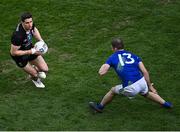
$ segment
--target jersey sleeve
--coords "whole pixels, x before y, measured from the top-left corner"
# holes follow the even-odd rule
[[[142,60],[140,57],[136,56],[136,59],[138,63],[143,61]]]
[[[22,41],[22,37],[15,32],[14,32],[11,38],[11,43],[16,46],[20,46],[23,42]]]
[[[111,66],[112,66],[112,57],[111,56],[106,60],[105,64],[107,64]]]

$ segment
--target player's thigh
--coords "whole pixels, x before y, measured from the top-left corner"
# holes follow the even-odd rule
[[[135,91],[133,87],[131,85],[123,88],[122,84],[118,85],[116,85],[116,86],[112,88],[112,90],[114,93],[123,95],[128,96],[132,96],[136,95],[137,91]]]
[[[139,88],[135,88],[131,85],[128,86],[123,88],[123,86],[121,85],[116,85],[116,86],[112,88],[112,90],[114,93],[123,95],[128,97],[132,97],[139,93],[140,91],[140,89]]]
[[[144,95],[148,92],[148,88],[147,83],[144,77],[141,78],[141,79],[134,83],[132,85],[137,92],[143,95]]]
[[[31,64],[27,63],[27,65],[21,69],[25,70],[24,71],[34,77],[37,77],[37,70],[36,72],[35,68],[33,68]]]
[[[140,92],[140,90],[137,86],[136,88],[132,85],[128,85],[130,86],[125,87],[123,93],[123,95],[130,97],[132,97],[136,95]]]
[[[143,95],[145,95],[148,91],[148,87],[146,82],[144,78],[145,77],[142,78],[136,82],[124,88],[124,92],[125,90],[124,94],[127,96],[134,96],[139,93]]]
[[[40,71],[44,71],[47,72],[48,71],[48,67],[47,64],[42,56],[38,56],[37,58],[29,62],[32,64],[36,66]]]
[[[148,86],[146,80],[143,78],[142,78],[139,83],[139,84],[141,88],[140,94],[142,95],[146,95],[148,92]]]
[[[25,67],[27,65],[28,61],[28,56],[24,55],[25,56],[12,56],[11,54],[12,59],[15,61],[17,66],[21,68]]]

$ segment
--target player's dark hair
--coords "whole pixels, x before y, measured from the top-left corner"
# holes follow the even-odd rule
[[[20,18],[23,23],[25,20],[25,19],[32,18],[32,14],[28,12],[26,12],[22,14]]]
[[[124,47],[123,40],[119,38],[116,38],[112,40],[112,47],[115,48],[120,49],[124,49]]]

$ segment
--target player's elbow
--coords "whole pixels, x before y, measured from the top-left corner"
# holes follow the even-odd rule
[[[106,74],[108,72],[103,70],[102,70],[98,70],[100,71],[98,72],[100,76],[102,76]]]
[[[17,56],[18,54],[17,50],[14,50],[12,47],[10,50],[10,54],[13,56]]]
[[[146,70],[144,71],[143,72],[144,77],[145,76],[149,76],[149,74],[147,70]]]
[[[103,64],[99,70],[99,75],[102,76],[106,74],[110,66],[107,64]]]
[[[16,52],[15,52],[11,50],[10,49],[10,53],[12,56],[16,56],[17,55]]]
[[[102,76],[104,75],[104,73],[99,71],[99,75]]]

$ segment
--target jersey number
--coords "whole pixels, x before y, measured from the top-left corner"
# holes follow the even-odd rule
[[[119,61],[122,67],[123,66],[126,64],[131,64],[135,62],[135,60],[130,56],[132,55],[128,53],[124,53],[121,55],[122,54],[118,54]],[[124,58],[126,59],[123,59]]]

